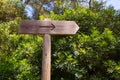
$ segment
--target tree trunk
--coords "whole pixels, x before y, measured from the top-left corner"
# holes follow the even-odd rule
[[[92,7],[92,0],[89,0],[89,9],[93,8]]]

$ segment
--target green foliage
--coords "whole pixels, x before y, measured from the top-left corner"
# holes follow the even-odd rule
[[[18,3],[21,1],[19,0],[12,1],[8,0],[0,0],[0,23],[4,21],[7,21],[12,20],[17,17],[25,17],[23,13],[25,13],[22,11],[24,11],[21,7],[20,8]]]
[[[103,63],[104,61],[108,56],[104,56],[107,54],[109,55],[109,51],[111,51],[111,49],[114,49],[116,44],[117,44],[116,39],[112,34],[112,32],[107,28],[106,27],[103,33],[100,33],[97,29],[93,27],[93,28],[90,35],[82,34],[77,34],[76,36],[72,36],[64,38],[61,38],[59,39],[55,37],[54,42],[55,40],[55,44],[53,44],[54,48],[53,49],[55,50],[53,55],[55,59],[53,64],[58,71],[60,68],[61,73],[60,75],[61,75],[62,78],[67,73],[71,73],[71,74],[67,76],[73,75],[69,78],[69,77],[67,78],[72,80],[71,77],[76,80],[84,79],[89,79],[94,80],[93,78],[95,77],[100,79],[104,79],[107,74],[105,72],[105,68]],[[56,47],[59,46],[60,48]],[[66,80],[66,78],[64,79]],[[56,44],[57,43],[59,44]]]
[[[10,57],[8,55],[4,54],[0,54],[0,79],[3,80],[8,80],[15,79],[14,72],[15,74],[14,68],[13,70],[14,67],[13,66],[14,64],[8,60],[11,60],[9,59]]]
[[[116,47],[118,43],[117,38],[113,35],[116,35],[110,26],[107,24],[105,23],[111,23],[113,27],[116,27],[113,21],[109,19],[115,18],[113,19],[117,20],[118,19],[114,17],[119,15],[114,13],[114,11],[108,9],[104,10],[105,11],[101,13],[97,12],[93,12],[90,10],[83,8],[82,8],[71,9],[73,10],[66,9],[62,16],[55,13],[51,11],[50,19],[51,18],[54,20],[72,20],[76,21],[79,26],[81,27],[77,34],[75,36],[71,36],[65,37],[67,36],[56,37],[56,35],[53,39],[52,46],[53,44],[53,58],[52,58],[54,62],[53,67],[53,80],[60,80],[60,78],[72,80],[84,80],[88,79],[93,80],[102,80],[115,79],[119,79],[119,74],[114,74],[115,73],[107,75],[109,74],[107,72],[108,67],[105,66],[104,62],[109,59],[115,60],[116,58],[118,53],[116,51]],[[109,11],[111,12],[110,15],[114,15],[109,18],[107,18],[106,19],[105,15],[109,15]],[[54,77],[56,76],[60,77],[58,78]],[[114,77],[115,78],[111,77],[114,75]],[[108,12],[108,13],[104,13],[104,12]],[[107,19],[108,19],[110,20],[108,21]],[[114,57],[112,56],[116,56],[116,57]],[[58,73],[56,72],[57,70],[58,72]],[[66,77],[67,74],[67,79]]]
[[[111,30],[112,30],[115,35],[119,36],[120,26],[120,22],[119,18],[120,14],[112,8],[103,9],[98,12],[94,12],[88,9],[84,8],[77,8],[70,10],[71,9],[66,9],[63,14],[62,16],[62,14],[60,15],[55,14],[52,10],[50,13],[50,18],[52,18],[54,20],[59,20],[57,19],[62,20],[72,20],[76,22],[80,27],[80,31],[81,33],[85,33],[90,34],[89,31],[90,31],[92,27],[97,27],[101,33],[102,32],[103,32],[105,27],[110,29]]]
[[[110,78],[112,79],[119,80],[120,78],[120,61],[116,62],[112,60],[108,60],[104,62],[105,66],[107,67],[107,71],[110,76],[111,74]]]
[[[49,16],[40,15],[40,19],[45,19],[43,18],[48,17],[54,20],[72,20],[76,22],[80,27],[80,29],[77,33],[76,35],[68,36],[52,36],[52,80],[106,80],[119,80],[120,78],[120,58],[119,60],[120,54],[120,41],[119,43],[120,37],[119,38],[120,23],[119,19],[120,14],[118,12],[111,8],[105,9],[100,10],[99,12],[90,10],[86,8],[77,8],[73,9],[64,9],[64,10],[63,14],[55,14],[54,11],[51,11]],[[5,10],[6,3],[2,0],[0,0],[0,4],[5,4],[0,7],[0,13],[4,14],[9,16],[2,17],[5,15],[1,15],[0,32],[0,79],[3,80],[40,80],[41,78],[42,48],[42,44],[43,40],[41,36],[35,35],[18,34],[19,24],[20,20],[21,22],[21,17],[23,16],[17,17],[19,12],[13,4],[7,4],[13,7],[6,8],[6,12]],[[14,11],[15,9],[15,13],[9,13],[9,9]],[[14,14],[17,16],[12,16],[10,15]]]
[[[41,57],[41,48],[42,38],[40,36],[32,35],[26,35],[18,34],[18,29],[19,23],[21,20],[21,18],[16,18],[16,19],[12,21],[6,22],[0,24],[0,55],[0,79],[5,80],[34,80],[38,80],[40,79],[41,71]]]

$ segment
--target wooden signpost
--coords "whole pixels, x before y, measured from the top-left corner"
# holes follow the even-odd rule
[[[42,80],[50,80],[51,78],[51,35],[71,35],[75,34],[78,30],[79,28],[77,24],[73,21],[48,21],[32,20],[23,20],[22,22],[21,20],[19,31],[20,34],[42,34],[44,35],[43,40],[43,50],[42,65]]]

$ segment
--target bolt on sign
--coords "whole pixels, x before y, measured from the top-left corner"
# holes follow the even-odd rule
[[[51,35],[72,35],[76,33],[79,29],[78,25],[73,21],[49,21],[51,20],[47,21],[33,20],[23,20],[22,22],[21,20],[19,31],[20,34],[40,34],[44,35],[43,38],[43,49],[42,64],[42,80],[50,80],[51,78]]]

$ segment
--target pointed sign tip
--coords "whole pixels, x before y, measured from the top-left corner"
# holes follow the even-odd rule
[[[35,21],[29,20],[23,20],[25,21],[21,21],[20,26],[19,32],[22,34],[44,34],[48,33],[46,34],[60,35],[68,35],[75,34],[79,29],[78,25],[74,22],[76,21],[47,21],[33,20]],[[53,24],[54,25],[54,29],[51,29],[51,23],[53,28]]]

